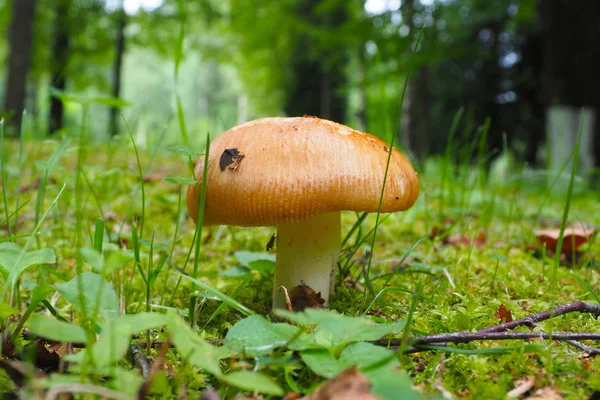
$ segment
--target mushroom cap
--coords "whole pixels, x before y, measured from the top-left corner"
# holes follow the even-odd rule
[[[296,117],[292,118],[263,118],[236,126],[218,136],[211,142],[207,175],[207,191],[203,223],[208,225],[268,226],[294,223],[324,213],[347,210],[363,212],[377,212],[389,153],[389,145],[375,136],[357,131],[338,123],[314,117]],[[393,148],[380,212],[402,211],[410,208],[417,199],[419,188],[417,174],[403,155]],[[187,207],[192,220],[197,221],[199,198],[198,194],[202,186],[204,159],[202,155],[195,167],[196,184],[189,187],[187,194]]]

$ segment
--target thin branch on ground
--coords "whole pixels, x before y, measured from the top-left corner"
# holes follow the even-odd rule
[[[137,400],[143,400],[147,399],[150,393],[150,388],[153,381],[156,375],[161,369],[163,365],[164,358],[170,346],[170,343],[167,339],[161,346],[149,372],[145,377],[146,378],[144,382],[138,391]]]
[[[532,329],[538,326],[538,323],[555,317],[575,312],[592,314],[596,317],[600,316],[600,304],[576,301],[542,312],[533,314],[520,319],[497,325],[474,332],[463,331],[459,332],[439,334],[417,337],[408,340],[408,347],[403,351],[407,354],[429,350],[419,345],[431,345],[444,346],[450,343],[465,343],[483,340],[515,340],[548,339],[564,342],[577,348],[592,356],[600,354],[600,349],[580,343],[578,340],[589,340],[600,341],[600,332],[584,332],[580,333],[570,332],[507,332],[520,326],[526,326]],[[385,340],[375,342],[376,344],[384,346],[397,347],[401,345],[401,339]]]
[[[150,373],[150,363],[148,359],[139,349],[137,344],[132,344],[130,348],[130,352],[132,361],[132,364],[136,367],[141,370],[142,377],[147,378]]]
[[[535,328],[538,322],[566,314],[575,312],[584,313],[590,313],[597,317],[600,316],[600,304],[581,302],[580,300],[566,304],[557,306],[554,309],[530,315],[520,319],[498,325],[478,331],[478,333],[495,332],[501,332],[513,329],[520,326],[527,326],[531,328]]]

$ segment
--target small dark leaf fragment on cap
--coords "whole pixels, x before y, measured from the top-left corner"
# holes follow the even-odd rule
[[[322,308],[325,301],[321,296],[321,292],[317,293],[311,288],[303,282],[301,284],[296,286],[289,291],[290,298],[292,306],[294,311],[302,311],[306,308]]]
[[[219,163],[220,170],[223,172],[225,168],[229,167],[228,169],[233,171],[237,170],[242,160],[245,156],[236,148],[228,148],[230,149],[225,149],[220,158]]]
[[[275,244],[276,234],[272,234],[272,235],[268,242],[266,246],[266,251],[268,252],[273,250]]]

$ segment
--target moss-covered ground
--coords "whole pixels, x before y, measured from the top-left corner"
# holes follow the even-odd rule
[[[416,205],[408,212],[383,215],[371,248],[376,215],[370,215],[360,223],[347,243],[355,252],[344,251],[339,262],[348,275],[339,274],[331,309],[352,317],[363,315],[380,324],[407,319],[411,336],[461,331],[474,331],[498,324],[497,310],[503,304],[516,319],[576,300],[595,302],[599,285],[598,260],[600,245],[593,239],[582,246],[576,262],[556,263],[554,256],[546,254],[534,235],[537,228],[559,228],[569,195],[568,176],[551,188],[555,174],[516,168],[489,176],[474,166],[457,167],[441,160],[431,160],[419,169],[422,191]],[[83,328],[89,349],[108,322],[84,312],[55,288],[87,271],[103,276],[116,295],[120,315],[146,312],[176,314],[189,323],[190,298],[197,296],[194,334],[214,348],[220,348],[228,331],[246,315],[177,274],[193,275],[195,226],[185,211],[185,188],[164,177],[190,177],[189,160],[181,151],[140,149],[140,162],[145,178],[141,181],[134,149],[126,139],[112,145],[77,147],[74,140],[61,149],[59,141],[25,142],[23,167],[19,169],[19,142],[5,140],[3,165],[6,205],[0,204],[1,244],[13,241],[22,248],[29,241],[28,252],[52,248],[56,262],[36,265],[20,276],[11,299],[10,290],[4,290],[2,311],[4,338],[14,331],[32,301],[36,284],[50,286],[31,314],[64,319]],[[599,360],[570,345],[555,341],[478,341],[450,346],[449,351],[426,351],[397,357],[397,369],[406,371],[418,393],[425,395],[451,394],[457,398],[504,398],[520,378],[534,376],[534,387],[523,396],[531,395],[537,389],[548,388],[568,399],[588,398],[600,390]],[[264,253],[275,228],[211,227],[202,229],[196,279],[223,293],[232,295],[238,303],[269,320],[273,272],[244,267],[242,251]],[[161,363],[152,385],[153,398],[176,398],[186,392],[192,399],[211,386],[228,399],[259,388],[231,382],[192,357],[170,348],[163,357],[157,345],[147,353],[145,332],[136,332],[140,352]],[[325,380],[305,365],[306,358],[283,346],[256,357],[236,352],[215,358],[224,375],[236,371],[259,371],[286,393],[311,389]],[[79,381],[133,395],[144,380],[128,355],[95,370],[93,358],[71,362],[69,367],[60,362],[41,388]],[[600,196],[578,178],[569,199],[568,222],[582,222],[591,227],[600,223]],[[600,325],[593,315],[572,313],[541,323],[535,330],[562,332],[599,332]],[[3,343],[3,360],[30,360],[19,350],[31,341],[16,338],[12,349]],[[98,219],[104,220],[102,266],[83,249],[97,248]],[[167,327],[150,330],[151,340],[166,340],[175,323],[158,323]],[[0,372],[0,392],[16,392],[18,388],[6,372]],[[109,368],[133,375],[131,387],[120,387]],[[343,235],[348,233],[360,216],[348,211],[343,214]],[[40,380],[27,379],[21,391],[40,394]],[[151,280],[141,276],[159,264],[164,253],[164,265]],[[8,238],[6,216],[16,211],[18,192],[20,207],[16,225],[14,215],[7,221],[13,235]],[[28,236],[58,196],[34,238]],[[136,264],[133,231],[138,231],[140,262]],[[264,397],[282,397],[266,386]],[[6,273],[0,279],[6,289],[10,284]],[[368,270],[372,294],[362,272]],[[50,338],[60,342],[60,332]],[[104,352],[112,351],[108,340]],[[223,303],[227,307],[213,315]]]

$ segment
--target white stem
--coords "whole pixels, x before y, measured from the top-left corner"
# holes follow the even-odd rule
[[[335,269],[341,249],[341,221],[340,212],[318,215],[318,216],[292,224],[277,226],[277,252],[274,281],[273,300],[273,309],[285,309],[285,295],[281,287],[285,287],[289,292],[295,287],[303,283],[321,295],[327,305],[333,290]]]

